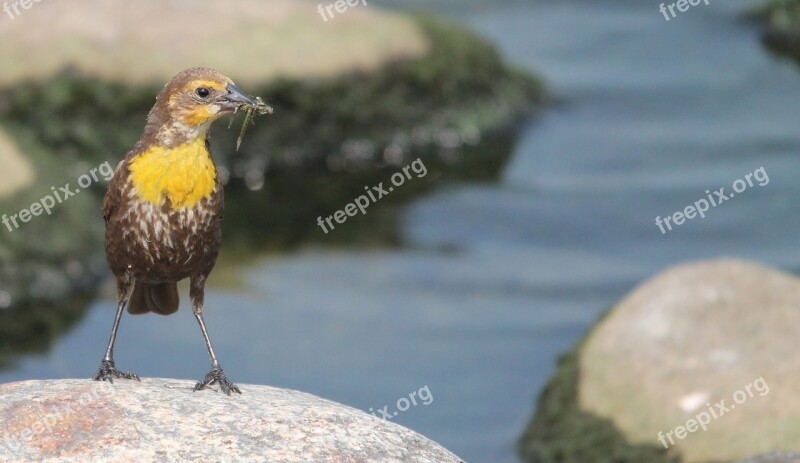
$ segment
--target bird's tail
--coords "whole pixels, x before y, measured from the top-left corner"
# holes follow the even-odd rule
[[[174,313],[178,310],[179,304],[179,296],[176,283],[168,283],[150,284],[136,283],[128,305],[128,312],[131,314],[141,314],[152,312],[162,315],[169,315]]]

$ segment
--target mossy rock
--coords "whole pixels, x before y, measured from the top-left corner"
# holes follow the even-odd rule
[[[268,243],[273,246],[295,245],[313,234],[317,216],[326,216],[350,202],[368,184],[375,184],[420,156],[434,173],[429,179],[458,178],[487,179],[497,175],[513,146],[517,122],[545,103],[545,93],[539,79],[509,67],[489,43],[465,29],[423,17],[412,19],[430,45],[425,56],[394,61],[373,72],[356,72],[325,79],[277,79],[246,90],[265,97],[275,109],[275,115],[262,118],[247,133],[240,152],[233,151],[238,130],[226,130],[224,121],[217,124],[212,132],[212,149],[216,160],[231,177],[228,187],[231,207],[226,207],[226,226],[237,224],[236,232],[225,231],[226,238],[236,236],[236,243]],[[0,123],[23,123],[34,131],[37,139],[66,162],[114,163],[134,144],[159,86],[133,86],[67,72],[48,81],[0,91]],[[383,207],[425,191],[432,181],[411,183],[378,206]],[[366,236],[340,233],[337,237]]]
[[[488,132],[504,129],[542,105],[545,99],[544,87],[537,78],[509,67],[492,45],[464,28],[423,17],[415,17],[414,22],[430,45],[424,56],[393,60],[374,72],[356,71],[329,78],[291,78],[265,79],[246,88],[249,93],[263,96],[275,109],[275,114],[249,130],[240,153],[232,152],[237,131],[221,129],[222,123],[218,123],[213,138],[218,139],[216,154],[224,160],[267,158],[272,162],[295,164],[312,159],[326,161],[329,156],[342,156],[370,163],[383,158],[383,147],[393,144],[406,149],[416,146],[449,146],[448,134],[454,130],[456,147],[479,139]],[[70,68],[47,79],[4,88],[0,86],[0,123],[8,121],[27,125],[36,131],[40,141],[60,155],[99,161],[118,158],[128,150],[141,132],[144,118],[168,76],[157,83],[132,85],[123,80],[98,78]],[[360,140],[373,143],[366,156],[352,149]],[[224,68],[219,68],[237,80],[239,75]]]
[[[776,450],[800,450],[800,404],[795,393],[800,383],[795,327],[800,325],[800,279],[792,275],[739,260],[715,260],[675,266],[644,282],[620,301],[591,331],[574,352],[561,361],[558,372],[540,398],[539,408],[519,447],[526,461],[624,461],[628,462],[675,461],[701,463],[738,461],[751,455]],[[689,428],[690,433],[677,431],[679,427]],[[688,422],[695,420],[693,433]],[[698,420],[707,422],[699,428]]]
[[[532,463],[681,463],[680,456],[668,453],[664,448],[657,445],[632,444],[611,421],[584,410],[578,404],[578,388],[580,381],[580,351],[585,343],[584,339],[574,349],[560,358],[555,373],[543,390],[537,402],[536,411],[518,443],[518,452],[522,461]]]

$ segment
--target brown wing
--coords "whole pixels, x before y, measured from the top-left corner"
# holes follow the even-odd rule
[[[102,211],[104,220],[107,226],[112,214],[120,202],[121,198],[120,196],[123,189],[123,186],[127,179],[128,174],[127,163],[128,156],[127,156],[120,161],[115,169],[113,176],[108,185],[104,198]]]

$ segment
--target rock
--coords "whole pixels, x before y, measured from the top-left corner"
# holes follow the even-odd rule
[[[740,463],[800,463],[800,453],[790,452],[771,452],[771,453],[755,456],[739,462]]]
[[[34,168],[6,133],[0,130],[0,199],[8,197],[30,185],[33,181],[35,177]]]
[[[699,430],[682,439],[675,438],[675,447],[687,461],[716,461],[740,458],[773,448],[800,449],[800,353],[797,334],[800,323],[800,281],[794,276],[747,262],[732,260],[718,260],[684,265],[669,269],[641,285],[623,299],[593,331],[581,352],[579,402],[583,409],[611,420],[632,443],[658,443],[658,432],[667,433],[722,400],[734,406],[733,395],[763,377],[764,385],[731,411],[710,422],[705,431]]]
[[[726,259],[685,264],[668,269],[637,287],[605,315],[571,356],[565,358],[539,401],[539,408],[520,445],[520,453],[529,461],[574,461],[575,451],[584,456],[599,448],[627,462],[677,461],[686,462],[735,461],[770,450],[800,450],[800,348],[797,334],[800,327],[800,278],[752,263]],[[542,455],[560,455],[563,460],[538,458]],[[557,437],[547,429],[559,428]],[[646,458],[631,458],[637,452]]]
[[[0,86],[31,79],[44,79],[68,66],[83,74],[125,83],[164,85],[178,70],[202,64],[219,69],[247,88],[279,76],[292,78],[329,76],[355,70],[372,70],[397,59],[422,56],[428,49],[425,36],[410,17],[385,11],[371,5],[352,7],[326,22],[318,12],[318,2],[303,0],[240,0],[233,8],[229,3],[212,0],[138,1],[135,6],[123,0],[89,0],[68,6],[63,2],[37,2],[12,20],[5,16],[0,33],[0,42],[10,44],[0,50],[0,62],[4,63],[0,79]]]
[[[192,392],[193,382],[179,380],[147,378],[140,383],[120,379],[112,384],[83,380],[29,381],[0,385],[0,421],[4,435],[0,439],[0,462],[35,461],[54,459],[63,462],[94,461],[185,461],[352,462],[457,463],[460,459],[439,445],[408,429],[358,410],[305,393],[266,386],[240,385],[244,395],[229,397],[216,391]]]

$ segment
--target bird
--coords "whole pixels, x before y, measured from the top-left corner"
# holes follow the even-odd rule
[[[105,193],[102,210],[105,223],[105,253],[116,282],[118,305],[107,348],[94,380],[114,382],[115,377],[140,381],[136,373],[117,370],[114,359],[114,348],[121,319],[126,307],[132,315],[151,313],[170,316],[179,309],[177,282],[189,278],[191,307],[203,337],[211,362],[211,370],[193,389],[198,391],[217,384],[226,395],[242,391],[226,377],[213,348],[203,316],[205,285],[218,257],[222,239],[221,225],[224,208],[223,187],[209,148],[209,128],[220,117],[257,104],[255,100],[237,87],[231,79],[220,72],[206,67],[195,67],[179,72],[165,85],[148,114],[145,127],[139,139],[117,165]]]

